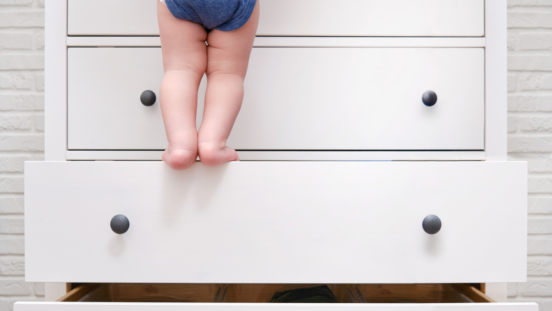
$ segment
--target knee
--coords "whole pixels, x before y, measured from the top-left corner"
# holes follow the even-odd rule
[[[217,76],[226,77],[243,81],[245,79],[246,71],[241,70],[234,68],[226,68],[223,66],[219,66],[222,68],[217,68],[214,66],[208,66],[205,73],[209,79],[210,78]]]
[[[169,75],[183,76],[194,77],[194,79],[201,80],[201,79],[205,73],[205,69],[200,66],[174,66],[165,69],[165,78]]]

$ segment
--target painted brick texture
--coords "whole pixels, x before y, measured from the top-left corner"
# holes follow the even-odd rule
[[[24,275],[23,175],[23,161],[43,160],[44,140],[44,123],[43,119],[44,95],[44,1],[30,0],[0,0],[0,311],[12,311],[14,301],[44,299],[44,283],[25,283]]]
[[[0,310],[10,311],[15,301],[44,299],[44,285],[24,283],[23,184],[23,161],[43,159],[44,141],[44,122],[43,118],[44,100],[44,0],[0,0]],[[509,301],[537,301],[541,311],[552,311],[552,0],[508,0],[508,42],[509,56],[508,61],[509,159],[528,161],[530,171],[529,194],[528,283],[508,284]]]
[[[508,0],[508,48],[509,52],[508,63],[508,89],[509,93],[508,108],[509,113],[508,128],[509,137],[508,146],[510,160],[528,161],[529,169],[528,271],[528,282],[508,284],[509,301],[531,301],[539,303],[540,311],[552,311],[552,0]]]

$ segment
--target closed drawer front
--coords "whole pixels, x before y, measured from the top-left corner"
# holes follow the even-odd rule
[[[16,303],[14,311],[56,311],[75,310],[79,311],[90,310],[110,311],[135,310],[272,310],[341,310],[345,308],[351,310],[438,310],[533,311],[538,311],[538,306],[534,303],[496,303],[473,285],[457,284],[424,284],[390,285],[373,284],[365,285],[327,285],[323,291],[326,301],[331,300],[335,303],[308,303],[294,304],[270,303],[274,297],[282,296],[277,293],[321,286],[319,285],[297,284],[293,285],[275,284],[266,285],[256,284],[229,285],[201,284],[85,284],[77,287],[55,303]]]
[[[229,146],[239,150],[484,150],[484,49],[480,48],[254,48],[245,85],[246,92],[242,108],[228,142]],[[70,48],[68,54],[68,145],[70,150],[164,150],[167,145],[158,98],[152,106],[145,106],[139,100],[143,91],[150,90],[157,94],[163,75],[160,48]],[[422,95],[430,90],[437,94],[437,103],[429,108],[422,101]],[[200,123],[206,84],[204,80],[199,91],[198,125]]]
[[[174,171],[161,162],[27,162],[25,170],[26,281],[35,282],[270,283],[422,283],[521,282],[526,280],[526,162],[235,162],[212,168],[197,164],[185,171]],[[436,228],[422,223],[429,215],[436,215],[443,226],[435,235],[426,233]],[[129,226],[114,225],[115,234],[110,225],[113,217],[118,214]]]
[[[484,36],[484,0],[317,0],[260,0],[261,14],[257,35],[268,36]],[[92,1],[68,0],[68,35],[158,35],[156,0],[96,0]]]

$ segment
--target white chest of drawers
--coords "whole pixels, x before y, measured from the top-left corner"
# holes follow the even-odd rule
[[[524,281],[526,277],[526,163],[506,162],[506,3],[498,0],[261,0],[261,18],[248,73],[244,104],[228,143],[245,160],[212,168],[197,164],[184,172],[175,172],[159,161],[166,142],[158,103],[140,103],[143,91],[157,92],[163,75],[154,0],[49,0],[46,6],[46,161],[25,164],[26,281],[48,282],[47,299],[55,300],[70,290],[59,302],[16,303],[15,311],[234,310],[253,309],[330,310],[346,308],[353,310],[480,310],[537,311],[537,304],[488,303],[502,296],[493,292],[494,283]],[[274,292],[315,284],[328,284],[340,304],[267,304]],[[421,99],[428,90],[438,94],[434,106]],[[203,82],[198,103],[202,108]],[[119,222],[109,226],[115,214]]]

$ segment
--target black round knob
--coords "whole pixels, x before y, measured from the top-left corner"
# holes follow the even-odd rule
[[[434,106],[436,103],[438,98],[436,93],[430,90],[425,92],[422,97],[422,100],[425,105],[429,107]]]
[[[425,217],[422,224],[423,230],[427,233],[432,235],[437,233],[441,230],[442,223],[439,217],[434,215],[430,215],[426,217]]]
[[[143,105],[148,106],[152,106],[156,101],[156,96],[154,92],[150,90],[143,91],[140,97],[140,101],[141,101]]]
[[[114,216],[111,220],[110,224],[111,228],[115,233],[119,234],[123,234],[127,232],[129,228],[130,224],[129,220],[126,216],[122,215],[118,215]]]

